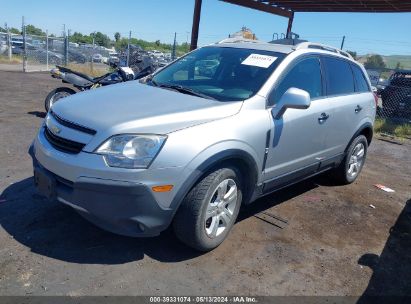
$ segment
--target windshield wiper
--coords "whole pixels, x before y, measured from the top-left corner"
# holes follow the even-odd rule
[[[157,82],[154,80],[153,79],[154,75],[150,75],[145,79],[145,83],[149,83],[148,82],[152,85],[154,86],[158,86]]]
[[[184,87],[180,85],[164,84],[162,82],[162,84],[154,82],[151,79],[151,81],[154,85],[162,88],[171,89],[179,92],[182,93],[191,95],[207,99],[216,100],[218,100],[210,96],[191,89],[191,88]]]

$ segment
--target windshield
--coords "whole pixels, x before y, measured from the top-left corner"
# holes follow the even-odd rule
[[[182,88],[187,89],[200,95],[221,101],[235,101],[247,99],[255,95],[285,56],[285,54],[268,51],[238,48],[216,47],[204,47],[193,52],[166,67],[155,75],[152,79],[152,85],[167,87],[168,88],[177,87],[180,92],[184,92]]]

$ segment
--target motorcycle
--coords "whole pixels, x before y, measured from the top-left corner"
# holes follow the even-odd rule
[[[52,105],[62,98],[75,94],[79,91],[84,91],[100,87],[122,82],[139,79],[148,75],[154,72],[153,67],[149,65],[135,73],[130,67],[116,67],[114,71],[95,78],[91,77],[88,75],[70,69],[62,66],[58,66],[50,71],[52,78],[61,79],[63,83],[67,83],[73,85],[78,91],[68,87],[60,87],[53,90],[48,94],[45,100],[45,110],[48,112]]]

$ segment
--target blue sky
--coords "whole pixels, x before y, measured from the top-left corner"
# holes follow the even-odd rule
[[[27,24],[33,24],[56,34],[61,33],[64,23],[68,29],[85,33],[100,31],[112,37],[117,30],[125,37],[131,29],[132,36],[153,41],[159,39],[165,42],[171,42],[176,31],[178,43],[185,42],[190,35],[194,0],[123,0],[119,1],[75,0],[58,1],[54,0],[27,0],[23,1],[5,0],[0,0],[0,26],[7,22],[9,26],[21,27],[21,16],[25,16]],[[300,34],[301,38],[336,46],[340,47],[342,36],[346,35],[345,49],[354,50],[361,54],[370,53],[411,55],[411,13],[388,14],[346,13],[296,13],[293,31]],[[280,33],[285,31],[287,24],[287,19],[279,16],[244,8],[214,0],[203,0],[202,15],[200,26],[199,45],[205,45],[220,40],[237,31],[243,26],[251,28],[261,40],[271,40],[273,33]]]

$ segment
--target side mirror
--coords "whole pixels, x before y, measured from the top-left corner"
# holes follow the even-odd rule
[[[305,109],[309,108],[310,104],[311,104],[310,95],[307,91],[292,87],[287,90],[282,96],[277,104],[272,108],[271,112],[274,119],[280,119],[288,108],[299,109]]]

